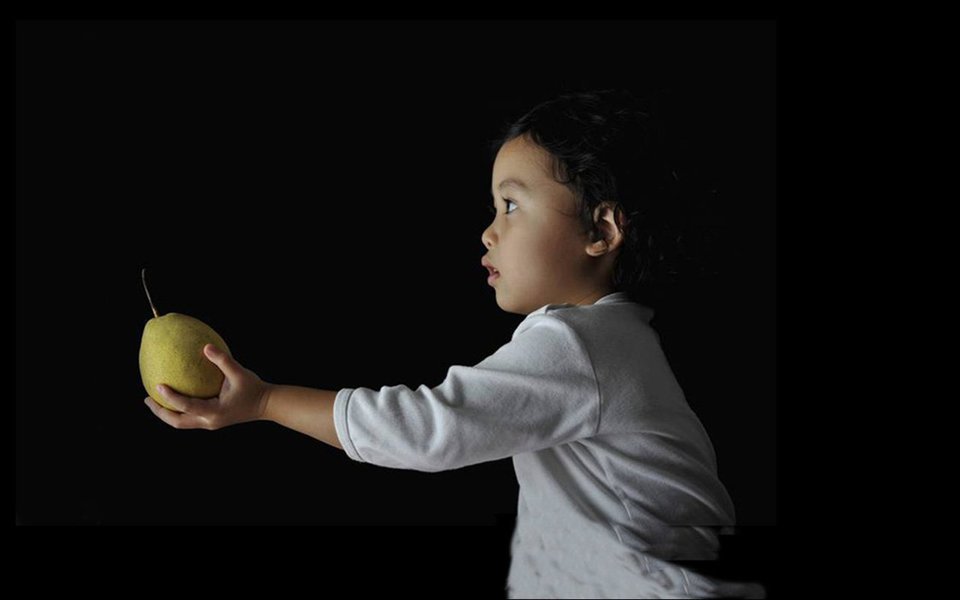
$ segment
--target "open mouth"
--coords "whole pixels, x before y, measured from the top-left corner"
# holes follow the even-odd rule
[[[488,256],[483,256],[481,260],[481,265],[488,270],[488,283],[491,283],[495,280],[500,277],[500,272],[493,266],[492,262],[486,257]]]

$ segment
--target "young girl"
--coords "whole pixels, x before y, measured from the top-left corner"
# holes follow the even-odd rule
[[[669,253],[662,219],[677,173],[666,169],[650,114],[626,91],[566,94],[539,105],[512,125],[496,144],[491,185],[495,217],[481,237],[487,252],[481,257],[501,310],[526,316],[507,343],[475,366],[451,366],[444,381],[435,387],[344,388],[337,391],[268,383],[209,344],[203,352],[226,376],[218,398],[189,398],[163,387],[160,392],[177,413],[145,399],[154,414],[173,427],[213,429],[257,419],[270,420],[344,450],[350,459],[388,467],[433,472],[512,457],[520,488],[507,589],[508,597],[766,597],[763,586],[709,578],[670,561],[716,559],[719,528],[734,525],[734,505],[718,477],[714,447],[674,376],[650,322],[654,311],[636,298]]]

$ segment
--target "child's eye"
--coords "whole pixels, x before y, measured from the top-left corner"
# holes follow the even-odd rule
[[[497,211],[495,206],[488,206],[488,209],[491,214],[496,215]],[[516,205],[516,203],[511,200],[507,199],[504,199],[504,202]],[[507,214],[508,214],[514,211],[506,210]]]

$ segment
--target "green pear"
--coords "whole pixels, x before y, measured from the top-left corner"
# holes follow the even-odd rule
[[[219,395],[224,377],[219,368],[205,357],[202,350],[209,342],[232,357],[228,347],[220,335],[205,323],[193,317],[177,313],[169,313],[159,316],[146,287],[145,268],[142,272],[143,283],[154,317],[147,322],[143,331],[139,355],[139,365],[142,382],[149,396],[162,406],[175,410],[164,402],[156,388],[161,382],[180,394],[193,397],[210,398]]]

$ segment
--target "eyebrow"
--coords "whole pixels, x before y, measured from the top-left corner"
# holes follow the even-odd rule
[[[507,178],[502,181],[497,187],[498,190],[508,186],[516,187],[529,192],[529,186],[522,181],[518,179],[514,178]],[[490,195],[493,195],[492,191]]]

